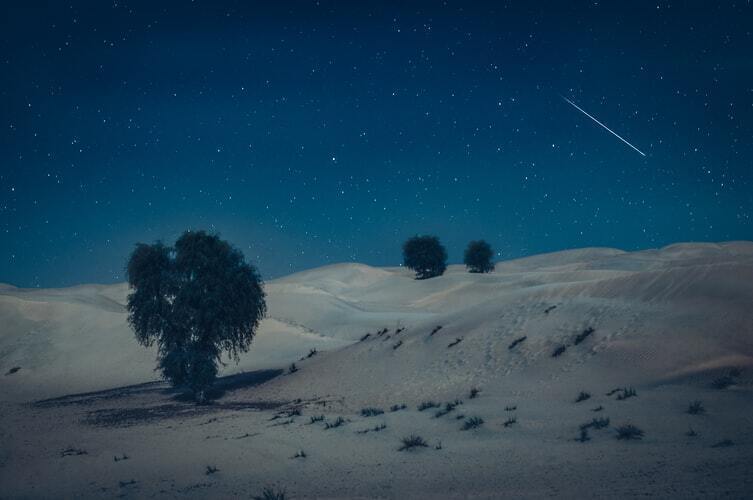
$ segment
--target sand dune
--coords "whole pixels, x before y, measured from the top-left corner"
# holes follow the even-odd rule
[[[750,373],[753,366],[753,243],[749,242],[679,244],[635,253],[606,248],[578,249],[501,262],[490,275],[468,274],[462,266],[450,266],[443,277],[417,282],[407,270],[341,263],[299,273],[267,283],[269,312],[248,354],[224,369],[226,392],[213,407],[199,409],[162,391],[160,383],[121,388],[156,381],[153,351],[138,346],[125,320],[126,285],[88,285],[52,290],[27,290],[0,285],[0,371],[15,373],[0,376],[4,448],[0,455],[0,483],[9,496],[142,496],[161,491],[169,496],[234,496],[258,490],[262,484],[282,484],[296,497],[482,497],[517,496],[616,497],[650,493],[662,497],[747,495],[752,485],[753,453]],[[602,405],[613,427],[594,432],[590,443],[575,443],[579,425],[598,415],[590,410]],[[464,403],[441,419],[415,409],[424,400],[455,401]],[[614,425],[631,422],[647,431],[642,442],[626,443],[614,439]],[[396,451],[400,438],[413,431],[425,436],[432,447],[409,453]],[[306,425],[310,415],[349,419],[343,429],[323,431],[320,424]],[[458,413],[482,416],[485,424],[476,431],[459,431]],[[385,408],[404,403],[408,409],[371,418],[359,417],[361,407]],[[616,387],[635,387],[639,396],[621,402],[606,394]],[[287,425],[273,426],[274,411],[301,410]],[[702,417],[684,413],[691,400],[702,400],[709,411]],[[300,370],[292,374],[252,375],[253,370],[284,370],[294,361]],[[77,396],[44,405],[30,403],[44,399],[111,389],[98,395]],[[72,445],[86,447],[86,457],[60,457],[60,451]],[[728,388],[712,389],[714,379],[733,372]],[[203,466],[216,462],[222,474],[204,478]],[[362,435],[353,432],[383,422],[385,430]],[[132,459],[116,468],[111,456],[126,452]],[[581,390],[592,394],[591,400],[576,404],[573,399]],[[289,459],[301,447],[310,453],[304,461]],[[62,483],[49,484],[62,469],[71,473]],[[75,459],[88,461],[86,470],[70,468]],[[684,435],[690,427],[699,431],[696,439]],[[473,387],[480,389],[479,398],[467,398]],[[727,438],[733,446],[711,448]],[[313,348],[319,354],[300,361]],[[518,421],[505,427],[512,414]]]

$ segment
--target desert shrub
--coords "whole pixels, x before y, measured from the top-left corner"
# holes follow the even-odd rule
[[[77,456],[89,454],[86,450],[69,447],[61,452],[61,457],[72,456]]]
[[[401,405],[392,405],[390,408],[390,412],[394,412],[402,410],[407,408],[408,407],[404,404],[399,404]]]
[[[117,456],[113,456],[114,462],[125,461],[123,460],[128,460],[130,457],[125,454],[119,457]]]
[[[514,416],[510,417],[503,423],[503,425],[506,428],[511,426],[516,423],[517,423],[517,418]]]
[[[507,406],[503,409],[508,412],[517,410],[517,406]]]
[[[695,415],[705,414],[705,409],[701,401],[696,400],[690,403],[687,410],[686,411],[688,414]]]
[[[439,418],[449,413],[454,410],[455,410],[456,406],[457,406],[462,403],[457,400],[455,401],[457,402],[450,403],[446,403],[445,407],[434,414],[434,418]]]
[[[294,373],[298,371],[298,369],[295,363],[292,363],[289,368],[289,370],[288,370],[290,374]]]
[[[712,445],[712,448],[718,448],[729,447],[734,445],[733,441],[729,439],[725,439],[723,440],[718,442]]]
[[[16,373],[22,368],[18,366],[14,366],[7,371],[5,375],[11,375]]]
[[[287,496],[284,490],[276,490],[270,487],[265,487],[262,491],[261,495],[254,496],[252,500],[286,500]]]
[[[307,359],[311,358],[317,354],[319,354],[318,353],[317,349],[313,348],[312,348],[306,356],[305,358]]]
[[[551,357],[555,358],[560,356],[566,351],[567,347],[563,345],[561,345],[556,348],[553,352],[551,356]]]
[[[443,448],[442,446],[442,442],[443,441],[439,440],[437,445],[435,445],[435,449],[437,450],[441,450]]]
[[[296,409],[298,408],[291,410],[286,412],[286,416],[289,417],[300,416],[301,414],[301,413],[300,409]]]
[[[412,434],[407,437],[403,437],[401,440],[402,445],[398,451],[411,450],[415,448],[426,447],[428,446],[427,442],[421,437],[417,435]]]
[[[403,343],[402,339],[392,346],[393,350],[395,350],[399,348]]]
[[[588,432],[588,428],[585,428],[581,426],[580,431],[579,437],[575,438],[576,441],[583,443],[589,441],[591,439]]]
[[[617,396],[617,400],[624,400],[628,399],[632,397],[636,397],[637,393],[635,389],[631,387],[632,388],[626,388],[622,389],[622,393]]]
[[[476,241],[471,241],[466,248],[464,255],[464,263],[470,273],[487,273],[494,270],[494,265],[491,260],[494,254],[492,248],[486,241],[480,240]]]
[[[723,375],[714,379],[711,384],[712,388],[721,390],[733,385],[737,382],[737,377],[741,376],[741,370],[738,368],[732,368]]]
[[[368,339],[371,335],[370,333],[367,333],[361,337],[360,340],[362,342]]]
[[[456,420],[463,420],[465,417],[465,415],[463,414],[459,414],[455,416]]]
[[[301,458],[306,458],[307,456],[307,455],[304,450],[299,450],[296,454],[291,457],[292,459]]]
[[[575,401],[577,403],[590,399],[591,396],[590,393],[581,391],[577,397]]]
[[[403,327],[399,327],[401,328],[397,328],[395,332],[395,335],[397,335],[403,332],[407,328]]]
[[[432,336],[438,332],[444,327],[440,325],[439,325],[435,327],[434,327],[430,333],[429,336]]]
[[[580,426],[581,429],[586,428],[592,428],[598,430],[610,426],[610,418],[595,418],[591,420],[593,421],[587,423]]]
[[[484,420],[479,417],[475,416],[469,418],[465,420],[461,429],[462,430],[469,430],[477,428],[484,424]]]
[[[440,406],[440,404],[436,402],[432,401],[428,400],[430,401],[425,401],[418,405],[418,411],[424,411],[428,409],[441,407]]]
[[[344,418],[340,416],[338,416],[336,420],[333,422],[326,422],[325,425],[325,429],[330,429],[339,427],[345,424],[346,422]]]
[[[585,329],[584,328],[583,332],[577,335],[574,340],[574,344],[577,345],[584,341],[587,338],[595,331],[593,327],[589,327]]]
[[[207,465],[205,470],[205,474],[207,475],[211,475],[214,474],[220,470],[217,467],[213,466]]]
[[[157,344],[158,368],[164,378],[175,386],[188,387],[197,402],[204,402],[208,390],[216,378],[222,354],[226,353],[237,362],[241,353],[248,350],[261,320],[267,313],[262,281],[255,267],[245,262],[242,253],[217,236],[201,231],[194,232],[185,231],[172,248],[158,242],[151,245],[139,243],[131,254],[127,264],[128,283],[132,291],[127,298],[128,321],[135,333],[138,342],[147,347]]]
[[[546,314],[548,314],[553,310],[557,308],[557,305],[552,305],[548,307],[544,310],[545,315]]]
[[[631,424],[626,424],[616,428],[617,435],[616,436],[618,440],[641,440],[644,434],[642,430]]]
[[[310,419],[309,424],[313,424],[315,423],[324,421],[324,415],[320,415],[316,416],[311,416]]]
[[[474,387],[470,390],[469,397],[471,399],[475,399],[478,395],[480,391],[480,390]]]
[[[370,432],[378,432],[386,428],[386,424],[382,423],[383,424],[379,424],[372,428],[356,431],[357,434],[366,434]]]
[[[452,342],[447,345],[448,349],[449,348],[453,347],[458,344],[462,341],[462,338],[456,338],[455,341]]]
[[[436,236],[414,236],[406,241],[403,246],[404,266],[414,271],[418,280],[426,279],[442,275],[446,269],[447,252]]]
[[[366,408],[362,408],[360,412],[361,416],[366,417],[370,417],[380,415],[384,413],[383,409],[372,407],[368,407]]]
[[[607,393],[606,392],[606,396],[610,397],[615,394],[621,390],[623,390],[620,388],[616,388],[611,390]]]
[[[508,346],[508,350],[512,350],[513,349],[518,345],[527,339],[527,336],[523,336],[516,339]]]

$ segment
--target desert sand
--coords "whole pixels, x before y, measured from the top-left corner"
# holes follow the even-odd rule
[[[24,289],[0,285],[0,498],[161,497],[252,497],[268,485],[295,498],[590,498],[652,496],[661,498],[748,497],[753,486],[753,242],[675,244],[661,249],[630,252],[606,248],[570,250],[497,263],[493,274],[468,274],[462,266],[450,266],[442,277],[417,282],[407,269],[339,263],[267,282],[269,312],[247,354],[224,367],[213,404],[198,407],[157,379],[154,351],[138,345],[126,322],[127,285],[85,285],[62,289]],[[617,439],[619,427],[630,424],[643,431],[642,439]],[[400,451],[402,437],[420,435],[428,445]],[[478,427],[461,430],[473,416],[484,420]],[[580,427],[597,418],[601,426],[589,426],[582,441]],[[361,415],[367,407],[385,412],[371,416]],[[442,406],[418,411],[428,401]]]

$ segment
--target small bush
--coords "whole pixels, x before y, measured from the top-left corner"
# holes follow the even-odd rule
[[[401,328],[397,328],[395,332],[395,335],[397,335],[403,332],[407,328],[403,327],[399,327]]]
[[[294,373],[298,371],[298,369],[295,363],[292,363],[289,368],[289,370],[288,370],[290,374]]]
[[[580,431],[580,435],[575,440],[582,443],[589,441],[591,439],[588,433],[588,428],[585,428],[581,426]]]
[[[294,409],[287,412],[286,415],[288,418],[301,415],[301,413],[300,409]]]
[[[527,336],[523,336],[516,339],[508,346],[508,350],[512,350],[513,349],[518,345],[527,339]]]
[[[593,412],[599,412],[603,410],[604,409],[603,406],[599,405],[599,406],[592,409],[590,410]]]
[[[461,402],[455,401],[457,402],[450,403],[446,403],[445,407],[442,409],[436,412],[434,416],[435,418],[439,418],[449,413],[454,410]]]
[[[464,414],[459,414],[457,415],[456,416],[456,420],[462,420],[466,417],[465,416]]]
[[[392,346],[393,350],[397,350],[403,343],[403,341],[401,340],[397,342],[397,343]]]
[[[299,450],[296,454],[291,457],[292,459],[301,458],[306,458],[307,456],[307,455],[304,450]]]
[[[436,451],[437,450],[441,450],[442,448],[442,441],[441,440],[437,442],[439,443],[435,446]]]
[[[309,358],[311,358],[317,354],[318,352],[315,348],[311,348],[307,356],[306,355],[307,360]]]
[[[725,439],[723,440],[718,442],[712,445],[712,448],[718,448],[729,447],[734,445],[733,441],[729,439]]]
[[[469,418],[465,420],[461,429],[462,430],[469,430],[477,428],[484,424],[484,420],[482,418],[474,416]]]
[[[705,413],[705,409],[700,401],[697,400],[690,403],[686,412],[691,415],[698,415],[703,414]]]
[[[575,403],[577,403],[590,399],[591,396],[590,393],[581,391],[575,401]]]
[[[560,356],[566,351],[567,347],[563,345],[561,345],[554,350],[551,356],[551,357],[555,358]]]
[[[309,424],[313,424],[315,423],[324,421],[324,415],[320,415],[316,416],[311,416],[310,419]]]
[[[130,457],[125,454],[124,454],[120,457],[116,456],[112,457],[114,458],[114,462],[120,462],[118,461],[128,460]]]
[[[386,424],[382,423],[383,424],[376,425],[375,427],[367,429],[356,431],[357,434],[366,434],[370,432],[378,432],[386,428]]]
[[[383,414],[384,412],[382,409],[373,407],[369,407],[365,408],[363,408],[360,412],[361,416],[366,417],[371,417]]]
[[[17,373],[21,368],[22,367],[16,366],[11,368],[6,372],[5,376],[10,375]]]
[[[390,412],[395,412],[406,409],[408,407],[404,404],[399,404],[401,405],[392,405],[390,408]]]
[[[617,396],[617,400],[625,400],[637,396],[637,391],[633,388],[624,388],[622,393]]]
[[[475,399],[478,395],[480,391],[480,390],[476,388],[472,388],[470,391],[469,398],[471,399]]]
[[[593,331],[595,331],[593,327],[588,327],[581,333],[576,336],[574,340],[574,344],[577,345],[584,341],[587,338],[595,332]]]
[[[61,452],[61,457],[72,456],[77,456],[89,454],[86,450],[69,447]]]
[[[458,344],[462,341],[462,338],[456,338],[455,341],[452,342],[447,345],[447,348],[449,348],[453,347]]]
[[[344,418],[340,416],[333,422],[331,423],[326,421],[325,425],[325,429],[330,429],[339,427],[345,424],[346,422]]]
[[[553,310],[557,308],[557,305],[552,305],[548,307],[544,310],[545,315],[546,314],[548,314]]]
[[[517,410],[517,406],[507,406],[503,409],[508,412],[510,411],[514,411]]]
[[[644,434],[642,430],[631,424],[627,424],[616,428],[617,436],[616,436],[618,440],[641,440]]]
[[[741,373],[740,369],[736,368],[731,369],[725,374],[713,380],[711,384],[712,388],[721,390],[733,385],[737,382],[737,377],[739,377]]]
[[[428,409],[441,407],[440,406],[440,404],[436,402],[432,401],[423,401],[418,407],[418,411],[424,411]]]
[[[253,500],[286,500],[286,494],[284,490],[278,491],[274,489],[269,487],[265,487],[262,491],[261,495],[255,496],[254,495]]]
[[[598,430],[610,426],[610,418],[595,418],[591,420],[593,421],[587,423],[580,426],[581,429],[585,429],[592,428]]]
[[[606,392],[606,396],[610,397],[615,394],[621,390],[623,390],[620,388],[617,388],[613,389],[607,393]]]
[[[434,327],[430,333],[429,335],[430,337],[437,333],[438,332],[444,327],[440,325],[439,325],[435,327]]]
[[[214,474],[220,470],[216,467],[207,465],[206,468],[205,473],[206,475],[210,475]]]
[[[368,339],[371,335],[370,333],[367,333],[361,337],[359,341],[362,342]]]
[[[506,428],[511,426],[516,423],[517,423],[517,418],[515,416],[508,418],[503,424],[503,426]]]
[[[426,447],[428,446],[427,442],[420,436],[411,434],[411,435],[407,437],[403,437],[401,440],[402,445],[398,451],[411,450],[415,448]]]

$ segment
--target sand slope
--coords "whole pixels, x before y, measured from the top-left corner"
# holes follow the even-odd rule
[[[237,496],[256,492],[265,484],[283,484],[294,497],[500,497],[502,492],[514,496],[621,497],[648,493],[663,497],[743,495],[753,486],[753,401],[749,374],[753,366],[753,243],[745,242],[679,244],[635,253],[603,248],[571,250],[498,263],[495,273],[475,276],[454,265],[442,277],[417,282],[407,270],[341,263],[300,273],[267,283],[269,312],[251,348],[238,365],[228,364],[219,385],[225,394],[213,406],[197,408],[155,382],[154,352],[137,345],[125,321],[126,285],[88,285],[58,290],[25,290],[0,286],[0,372],[21,368],[0,378],[3,449],[0,453],[0,489],[12,496],[145,496],[160,492],[168,496]],[[580,424],[601,416],[611,418],[607,429],[592,430],[589,443],[574,442]],[[438,419],[416,407],[423,401],[449,402],[457,399],[464,403]],[[614,426],[634,422],[647,433],[641,442],[616,441]],[[415,431],[432,446],[414,452],[397,452],[400,438]],[[479,429],[461,432],[457,414],[478,415],[486,421]],[[386,409],[395,404],[407,404],[407,409],[374,417],[359,416],[364,406]],[[311,416],[321,414],[331,423],[339,415],[349,421],[341,427],[324,431],[323,423],[307,424]],[[620,401],[613,388],[634,386],[639,396]],[[705,415],[688,415],[685,411],[692,400],[703,400]],[[712,389],[712,381],[738,369],[725,389]],[[68,447],[87,449],[86,455],[60,456]],[[261,370],[286,369],[294,361],[300,370],[292,374]],[[221,472],[204,476],[204,466],[214,463]],[[385,423],[385,429],[364,434],[354,432]],[[590,400],[574,403],[579,391],[590,392]],[[310,455],[304,459],[289,458],[301,448]],[[127,452],[129,461],[114,462],[113,455]],[[479,388],[479,396],[469,400],[470,388]],[[729,438],[733,446],[711,447]],[[300,361],[313,348],[319,354]],[[684,435],[692,427],[699,436]]]

